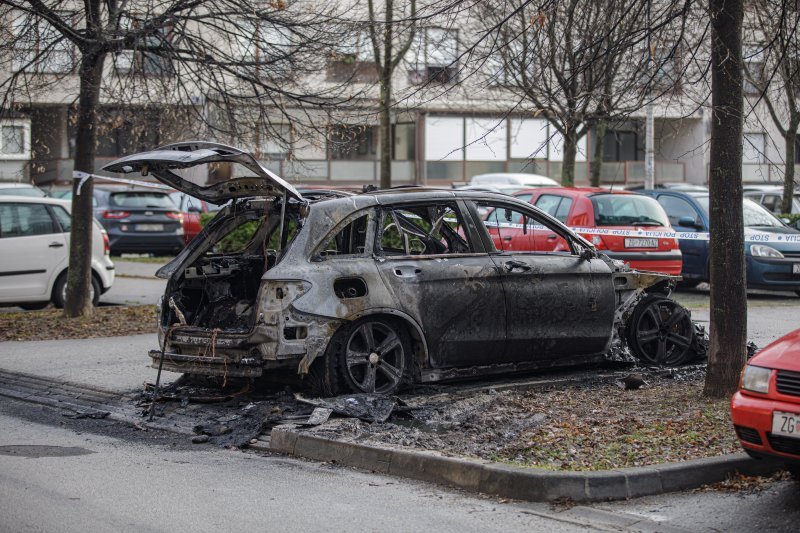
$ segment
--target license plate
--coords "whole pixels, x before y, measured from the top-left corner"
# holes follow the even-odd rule
[[[772,433],[774,434],[791,437],[800,438],[800,414],[777,411],[773,412]]]
[[[650,238],[625,238],[625,248],[658,248],[658,239]]]
[[[157,232],[164,231],[164,224],[136,224],[135,228],[137,232],[138,231],[147,232]]]
[[[800,263],[796,263],[792,265],[792,273],[795,274],[800,274]]]

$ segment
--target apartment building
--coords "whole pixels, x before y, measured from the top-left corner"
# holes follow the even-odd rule
[[[391,134],[393,184],[449,185],[486,172],[532,172],[560,179],[563,162],[562,138],[539,112],[497,84],[476,80],[464,51],[471,37],[467,28],[452,23],[420,27],[412,45],[392,78],[395,97]],[[317,74],[319,85],[347,84],[364,103],[358,111],[320,113],[315,128],[299,128],[289,122],[273,127],[273,135],[254,130],[249,136],[230,141],[255,153],[268,168],[297,184],[328,186],[355,186],[378,183],[381,143],[377,112],[377,74],[370,42],[362,35],[343,36],[341,45]],[[18,49],[4,76],[35,59],[42,48],[51,51],[36,61],[34,76],[62,80],[56,85],[44,83],[34,94],[25,94],[11,102],[13,110],[0,115],[0,180],[28,179],[42,186],[70,182],[75,146],[75,104],[77,93],[77,52],[66,40],[51,46],[54,33],[42,30]],[[163,100],[160,105],[122,102],[103,94],[96,166],[125,154],[199,135],[191,116],[214,116],[214,94],[204,94],[200,81],[196,92],[179,101]],[[710,116],[706,103],[697,101],[707,88],[677,86],[654,102],[655,177],[657,182],[680,181],[702,184],[708,180]],[[624,121],[614,122],[605,133],[601,179],[604,184],[627,185],[644,182],[645,108],[632,112]],[[752,86],[745,85],[746,98],[754,107],[745,124],[743,177],[746,182],[781,181],[783,156],[782,141]],[[123,76],[143,82],[181,74],[154,54],[128,52],[114,55],[106,63],[106,77]],[[577,184],[588,184],[597,131],[592,126],[579,142],[575,173]],[[245,43],[242,58],[259,57],[259,40]],[[694,91],[692,98],[682,98],[683,92]],[[12,25],[11,32],[29,31]],[[186,113],[173,111],[185,106]]]

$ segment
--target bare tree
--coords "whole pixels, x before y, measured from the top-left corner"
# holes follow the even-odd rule
[[[337,87],[316,78],[330,49],[340,38],[337,23],[340,19],[336,3],[275,0],[144,0],[132,3],[113,0],[86,0],[82,5],[70,0],[0,0],[0,19],[8,29],[0,47],[0,107],[25,108],[42,99],[42,94],[55,93],[76,104],[76,141],[74,170],[93,174],[102,106],[109,103],[145,106],[180,106],[196,125],[202,125],[208,134],[228,139],[252,141],[254,130],[264,135],[280,136],[279,124],[305,122],[313,126],[318,111],[344,104]],[[90,314],[92,203],[92,179],[82,182],[75,179],[72,210],[73,218],[65,316]]]
[[[380,125],[379,129],[380,143],[380,188],[387,188],[391,187],[392,135],[391,127],[392,95],[392,83],[395,71],[413,42],[416,28],[416,0],[411,0],[407,10],[401,1],[400,14],[396,13],[396,7],[393,0],[383,0],[382,13],[378,13],[375,6],[375,0],[368,0],[368,31],[378,76],[378,83],[380,91],[379,102]]]
[[[711,284],[710,325],[710,345],[704,394],[711,397],[729,397],[737,388],[739,374],[746,358],[747,310],[743,223],[742,148],[743,114],[742,36],[743,0],[710,0],[709,5],[709,17],[711,26],[712,112],[710,158],[710,272]]]
[[[493,84],[502,85],[547,119],[563,140],[562,185],[573,185],[578,142],[596,124],[597,134],[591,179],[593,184],[599,184],[604,134],[608,124],[626,117],[641,108],[653,85],[662,93],[676,82],[666,78],[678,73],[675,69],[664,70],[665,66],[675,61],[675,54],[682,32],[681,20],[690,2],[664,2],[653,8],[650,2],[637,0],[609,3],[584,0],[548,1],[502,0],[482,4],[479,10],[488,37],[484,37],[487,53],[482,67],[491,74]],[[659,37],[669,44],[668,53],[653,57],[648,45]],[[647,69],[646,64],[653,61],[656,68]]]
[[[795,186],[795,166],[797,137],[800,126],[800,111],[797,100],[800,95],[800,36],[797,31],[800,24],[800,11],[795,3],[782,0],[765,0],[751,3],[745,31],[745,40],[751,48],[743,58],[745,83],[757,93],[756,102],[763,101],[774,124],[784,141],[784,189],[782,203],[782,213],[790,213]]]

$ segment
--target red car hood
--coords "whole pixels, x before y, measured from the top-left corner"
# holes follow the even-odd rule
[[[776,369],[800,372],[800,328],[782,337],[769,345],[762,350],[749,361],[750,364]]]

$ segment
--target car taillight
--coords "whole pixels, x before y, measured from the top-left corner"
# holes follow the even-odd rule
[[[108,210],[103,212],[102,217],[105,219],[121,219],[130,216],[130,212],[120,211],[112,211]]]
[[[182,221],[183,219],[183,213],[177,212],[168,212],[164,214],[169,218],[176,220]]]
[[[595,247],[596,249],[600,250],[604,250],[608,249],[608,248],[600,235],[592,235],[590,236],[586,236]]]
[[[110,254],[110,245],[109,238],[107,232],[103,231],[102,233],[104,248],[104,254],[107,256],[111,255]]]

